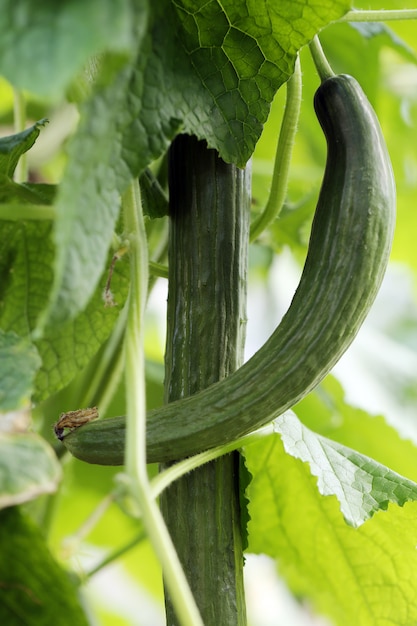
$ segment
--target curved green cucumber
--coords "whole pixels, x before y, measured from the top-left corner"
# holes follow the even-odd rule
[[[193,396],[169,404],[148,413],[147,452],[149,462],[175,460],[233,440],[263,425],[281,414],[311,391],[331,369],[350,345],[373,303],[386,269],[393,235],[395,216],[395,187],[389,156],[376,115],[357,82],[351,76],[339,75],[325,80],[318,89],[315,98],[316,112],[327,140],[328,152],[324,177],[312,228],[308,252],[300,282],[288,311],[271,337],[253,357],[235,373]],[[123,463],[125,424],[123,416],[89,423],[75,430],[64,438],[64,444],[73,455],[90,463],[115,465]]]

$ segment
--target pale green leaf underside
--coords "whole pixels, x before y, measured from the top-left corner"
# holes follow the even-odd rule
[[[406,501],[417,500],[417,483],[407,479],[372,459],[336,442],[316,434],[304,426],[293,412],[289,411],[276,420],[274,426],[275,431],[280,434],[287,453],[309,464],[311,473],[318,478],[317,485],[320,492],[324,496],[335,495],[339,501],[341,510],[347,522],[355,527],[360,526],[379,509],[386,510],[389,501],[402,506]]]
[[[61,476],[61,467],[53,450],[42,438],[34,434],[27,434],[17,433],[15,434],[0,434],[0,508],[21,504],[46,493],[53,493],[56,489]]]
[[[102,273],[120,209],[120,196],[129,183],[131,173],[122,153],[123,128],[131,119],[126,100],[130,73],[126,68],[110,86],[103,88],[85,107],[78,131],[68,150],[68,166],[58,192],[56,204],[55,237],[56,251],[54,284],[49,307],[40,321],[40,326],[65,322],[73,318],[86,307]]]
[[[98,76],[98,86],[94,94],[82,107],[80,123],[75,136],[68,149],[68,165],[57,195],[55,229],[56,254],[54,283],[48,307],[39,321],[39,328],[68,321],[85,309],[102,273],[120,209],[120,197],[128,185],[133,173],[138,173],[140,160],[147,157],[142,154],[137,125],[140,108],[131,91],[131,83],[134,72],[134,64],[128,64],[108,82],[109,68],[115,59],[108,55],[103,60]],[[136,16],[135,29],[135,45],[140,49],[147,17],[144,11]]]
[[[391,468],[396,472],[417,482],[417,446],[413,445],[411,441],[405,440],[393,426],[389,425],[383,416],[370,415],[365,411],[346,402],[344,391],[341,385],[333,376],[329,375],[317,388],[294,407],[294,411],[303,424],[315,432],[352,449],[357,450],[368,457],[378,460],[381,464]],[[398,414],[398,421],[402,418]]]
[[[389,626],[408,626],[417,622],[417,590],[415,584],[417,573],[417,502],[410,502],[401,507],[390,504],[387,511],[377,511],[372,518],[358,528],[346,524],[340,512],[340,504],[336,497],[322,497],[317,488],[317,478],[311,474],[309,465],[286,453],[280,436],[266,438],[245,448],[246,464],[253,477],[247,491],[249,502],[249,552],[264,553],[276,559],[280,572],[295,595],[308,600],[316,610],[328,616],[336,626],[367,626],[371,624]]]
[[[6,333],[0,330],[0,411],[4,412],[19,409],[28,405],[31,397],[34,378],[41,364],[37,349],[27,341],[23,339],[13,332]]]

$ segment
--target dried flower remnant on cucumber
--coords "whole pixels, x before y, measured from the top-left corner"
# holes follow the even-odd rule
[[[71,433],[75,429],[98,418],[99,414],[97,407],[82,409],[61,413],[59,420],[54,424],[54,431],[57,438],[61,441],[63,440],[65,435],[64,432],[67,428]]]

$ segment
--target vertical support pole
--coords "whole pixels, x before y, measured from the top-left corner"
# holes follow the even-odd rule
[[[206,143],[182,134],[174,141],[170,155],[170,208],[169,281],[165,395],[168,402],[193,394],[230,374],[242,364],[246,317],[246,285],[250,194],[250,173],[222,161],[215,151],[207,148]],[[243,563],[239,489],[239,453],[233,453],[206,465],[175,482],[162,496],[161,503],[163,513],[204,622],[205,626],[245,626],[246,618],[243,578]],[[167,625],[178,624],[169,597],[166,598]]]

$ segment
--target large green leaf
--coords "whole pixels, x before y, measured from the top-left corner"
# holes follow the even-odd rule
[[[110,84],[99,84],[90,101],[84,106],[78,131],[69,148],[69,161],[57,200],[56,242],[57,246],[56,276],[49,308],[41,324],[60,322],[72,317],[86,305],[101,273],[119,208],[119,196],[125,189],[132,175],[137,175],[154,159],[161,155],[179,129],[207,140],[208,146],[216,148],[225,160],[244,165],[251,155],[268,114],[270,103],[276,91],[291,75],[297,51],[321,28],[348,10],[348,3],[342,0],[324,5],[318,0],[296,3],[282,2],[278,11],[273,2],[249,7],[241,0],[237,3],[178,3],[162,0],[153,4],[147,34],[141,29],[137,37],[139,49],[136,65],[127,64]],[[113,60],[109,55],[102,62],[102,72],[106,75]]]
[[[120,209],[120,195],[127,186],[131,177],[130,169],[124,158],[122,142],[125,129],[132,120],[131,112],[127,106],[128,85],[130,77],[130,69],[125,69],[112,84],[99,90],[94,98],[86,104],[77,133],[68,150],[68,166],[58,192],[56,205],[55,236],[56,253],[54,282],[49,307],[39,325],[66,322],[86,307],[102,273]]]
[[[9,626],[26,626],[30,624],[38,624],[44,626],[67,626],[71,624],[79,626],[87,626],[88,621],[81,607],[76,588],[65,571],[55,561],[48,550],[41,531],[36,527],[14,507],[0,512],[0,603],[0,623]]]
[[[35,328],[37,319],[45,304],[45,298],[51,288],[52,278],[51,268],[54,252],[54,248],[51,236],[51,221],[3,222],[0,231],[0,279],[1,291],[0,314],[0,327],[8,331],[13,331],[26,338]],[[117,307],[104,307],[103,292],[108,273],[107,268],[87,308],[73,320],[48,330],[35,344],[42,359],[42,365],[37,374],[35,381],[35,399],[39,400],[48,396],[68,383],[80,369],[84,367],[109,335],[127,296],[128,284],[128,265],[123,259],[116,264],[113,275],[111,287]],[[15,369],[8,368],[7,372],[12,379],[12,384],[19,388],[24,368],[19,369],[17,364]],[[110,268],[110,257],[107,262]]]
[[[387,511],[379,511],[358,529],[346,524],[340,512],[340,505],[335,496],[322,497],[317,488],[317,479],[311,475],[309,466],[285,453],[280,437],[276,436],[265,439],[245,448],[246,461],[253,478],[247,492],[249,500],[249,552],[266,553],[277,561],[280,572],[296,596],[308,599],[318,611],[330,617],[337,626],[362,626],[377,625],[408,626],[417,622],[417,591],[414,583],[417,573],[416,535],[417,531],[417,502],[408,503],[401,507],[390,504]],[[363,486],[357,484],[359,492]]]
[[[217,149],[224,160],[243,166],[251,155],[269,113],[270,104],[276,92],[292,73],[297,52],[324,26],[341,16],[349,9],[350,3],[340,0],[336,2],[304,1],[295,3],[289,0],[280,2],[248,3],[244,0],[197,2],[190,0],[175,0],[173,4],[179,20],[178,34],[188,58],[179,54],[175,31],[166,20],[161,20],[162,10],[154,24],[153,43],[156,59],[150,60],[153,66],[157,60],[157,75],[162,79],[159,85],[160,114],[162,121],[172,106],[171,115],[182,120],[185,131],[207,140],[209,146]]]
[[[127,0],[90,0],[86,2],[71,0],[60,2],[49,0],[35,3],[30,0],[0,0],[0,72],[15,86],[45,96],[59,96],[91,55],[106,50],[116,50],[127,55],[131,52],[134,41],[134,33],[132,27],[135,17],[131,2]]]

